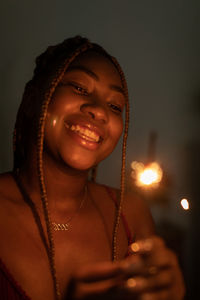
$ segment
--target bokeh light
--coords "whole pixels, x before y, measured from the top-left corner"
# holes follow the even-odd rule
[[[180,202],[183,209],[185,210],[189,210],[189,201],[185,198],[183,198]]]
[[[143,163],[134,161],[131,164],[132,171],[131,176],[134,180],[136,185],[139,187],[157,187],[162,179],[163,173],[163,172],[160,166],[157,162],[153,162],[145,166]]]

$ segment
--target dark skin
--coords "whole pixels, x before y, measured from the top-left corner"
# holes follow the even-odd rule
[[[130,299],[179,300],[183,299],[184,289],[182,278],[177,261],[174,255],[159,238],[155,237],[152,219],[148,209],[141,199],[126,194],[123,208],[132,234],[138,242],[129,249],[131,255],[125,259],[128,248],[126,235],[123,225],[120,224],[118,239],[118,248],[119,262],[111,263],[111,250],[112,234],[115,212],[115,207],[104,186],[87,181],[89,169],[100,162],[112,152],[118,141],[123,130],[122,113],[125,103],[120,77],[113,64],[103,56],[93,53],[86,53],[74,61],[58,87],[49,107],[45,128],[45,141],[43,158],[44,162],[44,171],[51,219],[56,222],[63,223],[76,212],[84,196],[86,183],[89,187],[86,200],[78,213],[70,223],[71,227],[67,232],[60,231],[54,232],[55,254],[56,268],[61,291],[62,299],[69,298],[76,300],[81,299]],[[1,201],[0,220],[1,239],[0,256],[14,277],[33,300],[54,299],[52,281],[46,252],[30,209],[24,201],[22,196],[11,173],[0,175],[0,197]],[[35,161],[36,151],[33,143],[27,162],[20,170],[19,177],[37,208],[44,226],[44,220],[43,216]],[[149,242],[148,247],[144,245],[147,238]],[[80,127],[89,130],[80,132]],[[133,277],[135,281],[126,281]]]

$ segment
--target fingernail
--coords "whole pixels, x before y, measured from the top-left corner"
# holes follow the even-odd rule
[[[132,244],[131,243],[130,250],[132,253],[147,252],[151,251],[153,246],[153,243],[151,239],[147,239],[145,240],[136,242]]]
[[[136,279],[132,278],[129,278],[126,282],[126,286],[129,288],[135,288],[137,284],[137,283]]]
[[[131,244],[130,248],[133,253],[137,253],[140,249],[140,247],[139,243],[135,242],[136,243]]]
[[[135,278],[131,278],[127,279],[126,283],[126,287],[133,290],[138,291],[139,291],[144,288],[145,284],[145,280],[141,278],[137,278],[139,277]]]

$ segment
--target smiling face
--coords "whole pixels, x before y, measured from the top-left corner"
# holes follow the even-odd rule
[[[56,89],[54,96],[49,106],[45,127],[44,154],[50,156],[53,160],[79,170],[86,170],[97,164],[109,155],[115,147],[121,135],[123,128],[123,123],[122,114],[125,103],[121,80],[118,71],[110,60],[102,55],[92,51],[88,51],[74,60]]]

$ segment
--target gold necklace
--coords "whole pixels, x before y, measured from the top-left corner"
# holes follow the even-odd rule
[[[78,208],[74,214],[70,217],[69,218],[66,222],[67,223],[60,223],[52,222],[53,230],[56,231],[68,231],[70,227],[70,225],[69,225],[72,220],[73,219],[74,219],[82,207],[84,202],[87,197],[88,192],[87,183],[85,186],[85,189],[83,197]]]

